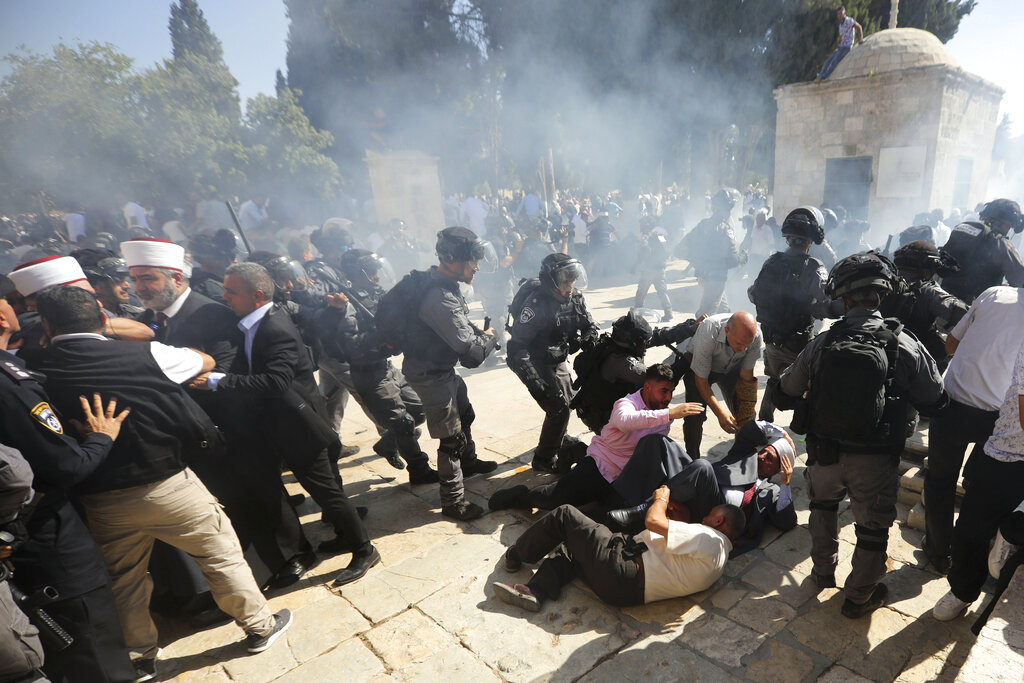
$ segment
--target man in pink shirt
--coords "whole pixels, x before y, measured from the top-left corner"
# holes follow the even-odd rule
[[[645,374],[645,383],[639,391],[628,395],[615,403],[610,419],[599,435],[594,437],[588,449],[588,455],[568,473],[556,482],[530,489],[523,484],[498,491],[489,499],[489,509],[496,510],[511,508],[536,508],[550,510],[564,504],[579,506],[609,497],[615,502],[616,494],[611,484],[619,475],[636,450],[644,437],[650,436],[660,442],[668,434],[672,420],[696,414],[703,410],[703,405],[698,403],[685,403],[669,407],[677,381],[668,365],[659,363],[649,367]]]

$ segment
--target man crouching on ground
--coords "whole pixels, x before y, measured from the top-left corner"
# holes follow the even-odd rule
[[[680,521],[669,500],[669,488],[663,485],[654,491],[654,500],[646,516],[646,530],[634,536],[611,532],[607,527],[593,521],[571,505],[562,505],[532,525],[504,554],[507,571],[518,571],[524,563],[536,563],[554,551],[553,555],[542,562],[527,584],[494,583],[495,594],[502,601],[534,612],[539,611],[545,599],[558,599],[562,587],[578,576],[605,602],[618,606],[628,606],[688,595],[707,589],[720,577],[732,548],[732,541],[741,535],[745,526],[745,517],[738,507],[727,504],[716,506],[699,524]]]

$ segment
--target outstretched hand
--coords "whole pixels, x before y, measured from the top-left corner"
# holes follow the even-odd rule
[[[699,414],[705,410],[705,406],[700,403],[681,403],[669,408],[669,417],[672,419],[678,419]]]
[[[93,433],[105,434],[112,440],[116,439],[120,431],[122,424],[130,412],[130,408],[126,408],[119,413],[115,415],[117,403],[116,399],[111,399],[104,410],[101,397],[98,393],[94,393],[92,405],[83,395],[79,397],[85,419],[85,423],[74,420],[70,421],[83,437]]]

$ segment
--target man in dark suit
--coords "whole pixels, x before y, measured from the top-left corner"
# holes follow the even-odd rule
[[[238,354],[229,373],[217,372],[205,373],[192,381],[193,388],[211,388],[242,404],[253,426],[251,434],[259,439],[252,447],[266,456],[282,457],[298,481],[323,510],[324,518],[334,526],[337,537],[330,549],[352,551],[351,564],[336,577],[334,585],[342,585],[360,579],[372,566],[380,562],[380,555],[371,543],[355,509],[348,501],[337,480],[337,473],[330,464],[326,448],[338,438],[327,420],[326,411],[314,380],[312,359],[288,313],[273,304],[274,282],[263,266],[248,262],[231,266],[226,273],[224,299],[237,317],[244,336],[242,353]]]
[[[280,587],[295,582],[304,570],[315,562],[315,556],[280,479],[277,458],[259,460],[251,457],[250,416],[225,395],[190,389],[189,393],[226,435],[226,452],[224,458],[190,462],[191,466],[225,507],[259,584]],[[228,372],[242,344],[243,337],[235,314],[221,302],[216,302],[192,290],[184,271],[184,248],[167,241],[146,238],[120,243],[136,293],[147,309],[137,318],[154,329],[156,341],[174,346],[197,349],[215,358],[215,371]],[[154,556],[159,559],[152,567],[156,581],[175,595],[188,599],[196,591],[206,590],[201,585],[188,586],[178,563],[168,556],[171,551],[163,544],[158,544]],[[184,567],[194,574],[194,567],[189,563]]]

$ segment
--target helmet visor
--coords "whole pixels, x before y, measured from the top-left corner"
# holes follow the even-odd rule
[[[359,259],[358,265],[367,281],[376,284],[386,290],[391,288],[396,283],[396,276],[393,268],[387,259],[376,254],[370,254]]]
[[[481,273],[494,273],[498,270],[499,260],[494,246],[488,241],[480,241],[474,245],[474,256]]]
[[[586,289],[588,283],[586,270],[582,263],[574,259],[565,262],[561,264],[552,271],[552,277],[556,286],[560,289],[569,284],[580,290]]]
[[[277,286],[286,292],[301,291],[305,289],[307,284],[307,275],[301,263],[294,259],[277,258],[267,264],[267,269]]]

